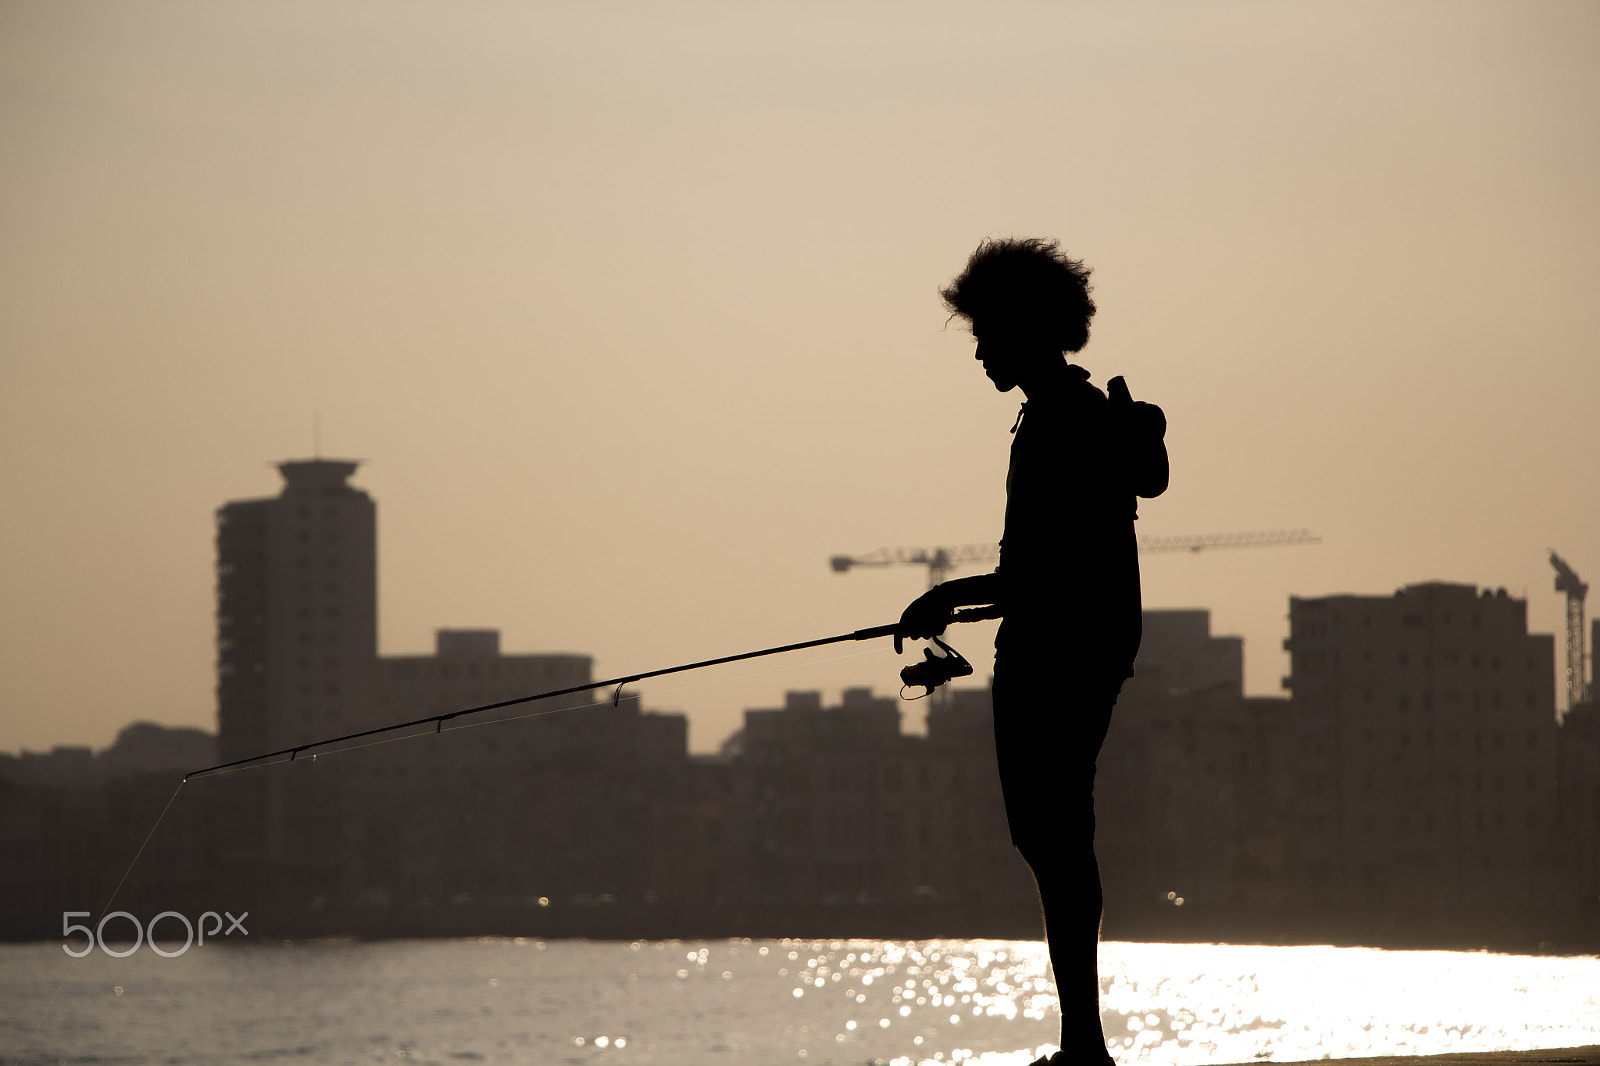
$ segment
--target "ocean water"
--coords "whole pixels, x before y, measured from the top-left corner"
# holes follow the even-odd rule
[[[714,941],[606,942],[473,939],[399,942],[212,943],[167,959],[145,946],[120,959],[98,950],[74,961],[56,944],[0,945],[0,1064],[478,1063],[712,1066],[716,1064],[838,1066],[968,1063],[1022,1066],[1052,1048],[1057,1035],[1056,1003],[1042,943],[1023,941]],[[1600,959],[1332,948],[1107,943],[1102,946],[1103,1021],[1117,1063],[1227,1063],[1383,1054],[1558,1047],[1600,1043]]]

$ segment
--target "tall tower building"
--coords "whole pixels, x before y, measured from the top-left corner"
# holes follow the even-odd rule
[[[364,492],[348,484],[357,462],[315,459],[279,463],[285,484],[279,497],[229,502],[217,511],[217,684],[220,756],[224,762],[328,736],[360,717],[359,702],[369,689],[376,658],[376,530],[374,501]]]
[[[381,657],[377,654],[376,509],[370,495],[348,483],[358,463],[316,458],[279,463],[284,485],[276,497],[228,502],[217,511],[217,682],[220,762],[232,761],[414,718],[589,682],[591,658],[572,654],[503,655],[495,630],[440,630],[436,654]],[[444,729],[444,735],[408,745],[357,745],[333,758],[304,758],[289,766],[218,777],[219,855],[235,876],[240,899],[412,903],[466,893],[509,891],[531,868],[527,850],[503,847],[527,827],[506,822],[513,812],[527,812],[526,775],[537,767],[547,782],[554,764],[570,774],[581,752],[630,769],[651,761],[668,768],[686,756],[687,723],[682,717],[643,715],[633,706],[486,729]],[[618,805],[589,798],[573,805],[588,818],[590,852],[617,851],[604,826]],[[650,797],[634,786],[630,810],[649,811]],[[469,809],[475,833],[463,833],[458,823]],[[561,826],[545,811],[527,817],[546,825]],[[519,705],[500,716],[517,719],[529,711]]]
[[[277,497],[230,502],[217,511],[217,688],[220,758],[227,762],[350,731],[364,718],[376,665],[376,532],[374,503],[366,493],[347,484],[357,462],[315,459],[279,463],[285,486]],[[311,777],[278,773],[244,775],[224,781],[225,860],[241,872],[245,884],[259,887],[295,885],[297,893],[322,894],[337,889],[343,794],[336,778],[326,772]]]

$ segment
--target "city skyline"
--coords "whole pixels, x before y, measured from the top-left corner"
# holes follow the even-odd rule
[[[864,934],[879,936],[1027,936],[1038,928],[1028,871],[1007,843],[988,689],[958,689],[930,709],[927,736],[906,734],[897,700],[859,687],[830,702],[814,691],[786,691],[781,706],[746,709],[740,737],[718,757],[690,758],[685,716],[602,699],[581,714],[524,716],[490,729],[425,730],[416,743],[312,750],[298,761],[187,775],[174,813],[189,830],[164,834],[155,866],[181,875],[143,880],[132,890],[242,895],[276,936],[353,935],[723,936]],[[1593,702],[1557,726],[1552,681],[1539,662],[1553,655],[1552,637],[1526,632],[1524,603],[1495,590],[1427,582],[1386,595],[1325,597],[1292,603],[1292,695],[1264,698],[1243,695],[1243,641],[1212,634],[1206,611],[1147,612],[1145,645],[1111,726],[1096,777],[1100,860],[1117,937],[1453,947],[1493,944],[1570,950],[1593,943],[1596,738]],[[14,806],[4,938],[53,938],[58,894],[115,872],[108,846],[59,848],[46,828],[82,841],[114,840],[173,804],[172,775],[269,727],[295,734],[325,694],[299,687],[301,632],[323,630],[333,618],[271,593],[263,665],[266,719],[254,718],[247,690],[234,691],[221,737],[130,726],[113,753],[62,752],[0,763]],[[534,675],[588,676],[588,662],[501,654],[494,632],[441,631],[435,653],[372,663],[417,712],[503,694]],[[330,525],[293,490],[273,508],[229,505],[228,604],[235,613],[258,584],[251,539],[297,571],[301,531]],[[337,524],[358,527],[362,496],[340,488],[324,497]],[[249,674],[255,645],[235,621],[234,675]],[[347,577],[360,574],[361,543],[344,544]],[[361,716],[365,701],[354,693],[342,713]]]
[[[283,488],[285,493],[296,478],[332,477],[330,484],[341,484],[348,478],[356,474],[362,464],[358,461],[334,459],[318,455],[315,459],[286,460],[278,464],[285,482]],[[359,705],[365,707],[375,697],[381,700],[380,690],[394,686],[395,682],[379,683],[376,677],[369,680],[357,675],[347,680],[344,689],[347,694],[345,698],[357,700]],[[223,516],[232,512],[253,511],[263,505],[282,498],[286,503],[289,496],[281,495],[231,500],[219,507],[217,512],[219,525],[221,529]],[[370,604],[364,611],[361,607],[361,597],[348,601],[348,596],[341,594],[335,602],[343,604],[342,615],[348,619],[365,617],[369,631],[375,616]],[[452,632],[492,634],[497,648],[503,634],[495,627],[436,627],[430,635],[435,644]],[[354,498],[364,501],[364,506],[368,509],[367,526],[360,536],[371,538],[381,544],[381,529],[372,524],[371,512],[375,505],[382,502],[372,500],[357,486],[350,486],[354,491]],[[1565,648],[1559,646],[1565,634],[1558,632],[1543,635],[1552,638],[1552,667],[1559,676],[1565,664]],[[707,743],[703,741],[695,750],[701,752],[715,752],[741,729],[740,719],[735,719],[735,724],[723,734]],[[386,723],[391,719],[398,721],[412,716],[408,714],[397,716],[398,710],[385,719],[381,703],[362,713],[378,716],[362,723],[363,728]],[[524,650],[522,654],[553,659],[564,657],[570,659],[591,658],[581,650],[562,652],[552,652],[542,649]],[[910,712],[924,710],[916,701],[901,699],[901,712],[911,720],[913,731],[921,727],[921,715]],[[283,737],[270,743],[263,740],[248,751],[242,749],[230,752],[228,758],[242,758],[251,754],[261,754],[274,749]],[[345,730],[341,725],[338,729],[317,731],[313,728],[310,732],[297,737],[296,742],[302,742],[313,739],[325,739]],[[220,736],[219,719],[215,719],[209,723],[179,722],[158,722],[163,725],[184,726],[199,725]],[[1185,607],[1155,608],[1147,604],[1146,611],[1162,611],[1182,613],[1197,610],[1210,614],[1210,608],[1200,605]],[[41,749],[86,746],[99,749],[106,745],[82,743],[69,741],[60,741],[37,746]],[[947,639],[958,640],[966,630],[982,627],[988,630],[992,624],[979,623],[973,626],[964,625],[953,627],[947,634]],[[864,689],[876,692],[879,687],[870,683],[851,683],[847,681],[838,687],[837,693]],[[740,717],[754,708],[764,706],[773,701],[770,695],[746,704],[739,712]],[[649,682],[629,685],[629,695],[638,696],[642,692],[647,695],[652,686]],[[692,723],[695,716],[693,707],[676,707],[666,708],[652,706],[653,711],[669,710],[687,714]],[[372,604],[382,603],[383,591],[381,586],[360,595],[370,596]],[[822,687],[814,688],[803,683],[782,690],[787,692],[804,691],[824,692]],[[234,567],[226,564],[220,553],[214,561],[214,565],[231,573]],[[1374,590],[1351,590],[1350,595],[1385,595]],[[1277,691],[1250,693],[1254,695],[1288,695],[1281,685]],[[1436,583],[1442,579],[1431,578],[1422,581],[1408,582],[1406,586]],[[920,564],[910,565],[910,573],[921,574],[927,568]],[[376,635],[374,634],[356,642],[376,646]],[[698,687],[692,680],[685,686],[682,681],[674,678],[674,687]],[[405,705],[407,701],[397,694],[392,697],[397,708]],[[371,685],[371,692],[359,692],[355,691],[364,681]],[[129,721],[116,724],[115,728],[118,733],[134,722]],[[1240,641],[1241,647],[1248,642],[1238,635],[1229,635],[1227,639]],[[1290,607],[1301,597],[1291,594],[1286,601]],[[805,663],[789,668],[798,671],[805,671]],[[1556,706],[1559,712],[1565,709],[1561,701],[1557,699]],[[218,611],[225,610],[220,599],[216,605]],[[1217,551],[1234,551],[1240,549],[1206,549]],[[416,654],[416,652],[404,652],[399,657]],[[1503,596],[1506,592],[1503,585],[1498,590]],[[372,565],[369,560],[365,567],[370,572]],[[326,474],[314,473],[325,469],[331,473]],[[1287,644],[1287,624],[1283,644]],[[16,751],[31,750],[26,745]],[[370,560],[373,553],[368,550],[366,557]],[[394,654],[383,652],[389,658],[395,658]],[[858,657],[865,653],[857,652],[851,658]],[[535,695],[535,690],[530,690],[527,695]],[[714,674],[718,669],[714,667],[709,670]],[[341,490],[342,494],[349,495],[348,490]],[[887,691],[892,691],[894,685],[889,685]],[[219,630],[218,639],[222,639],[222,634]],[[151,719],[140,719],[137,721],[151,721]],[[357,566],[357,574],[363,569]],[[910,660],[894,660],[898,663]],[[465,708],[468,704],[462,703],[461,708]],[[352,543],[361,542],[359,538]],[[355,622],[358,627],[363,623]],[[832,649],[822,649],[826,652]]]
[[[88,13],[23,2],[0,11],[0,124],[12,158],[0,181],[0,751],[107,743],[134,719],[215,728],[212,511],[222,502],[275,492],[274,461],[314,453],[367,459],[356,480],[379,504],[379,654],[422,653],[438,628],[497,628],[513,652],[592,654],[597,677],[653,668],[891,622],[923,583],[917,568],[834,575],[829,556],[998,538],[1012,398],[993,395],[935,295],[982,236],[1053,235],[1093,267],[1100,313],[1080,362],[1168,412],[1173,488],[1140,509],[1146,536],[1309,527],[1321,545],[1144,558],[1145,606],[1210,608],[1217,631],[1245,638],[1247,692],[1278,695],[1289,597],[1381,593],[1431,579],[1505,588],[1527,602],[1531,630],[1560,635],[1564,608],[1545,554],[1554,548],[1591,582],[1600,571],[1600,494],[1584,464],[1597,448],[1600,122],[1600,10],[1562,3],[1041,8],[1034,5],[677,5],[616,20],[589,9],[325,5],[315,13],[170,2]],[[690,711],[692,750],[714,748],[745,709],[788,689],[891,688],[902,660],[875,644],[639,689],[651,708]],[[951,637],[984,677],[993,627],[974,624]]]

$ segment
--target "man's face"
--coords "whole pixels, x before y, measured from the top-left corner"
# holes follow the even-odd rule
[[[1043,362],[1052,355],[1059,356],[1059,351],[1038,333],[1009,323],[980,318],[974,318],[971,331],[976,343],[975,356],[998,391],[1006,392],[1024,383]]]

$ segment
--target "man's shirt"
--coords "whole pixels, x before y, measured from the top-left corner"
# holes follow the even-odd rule
[[[1005,619],[997,647],[1018,642],[1060,642],[1131,661],[1138,645],[1141,605],[1134,521],[1138,513],[1134,485],[1147,485],[1157,452],[1164,472],[1165,451],[1159,437],[1165,421],[1151,405],[1114,404],[1088,380],[1089,371],[1071,364],[1072,382],[1061,393],[1029,399],[1016,426],[1007,481],[1007,502],[999,568],[1005,596]]]

